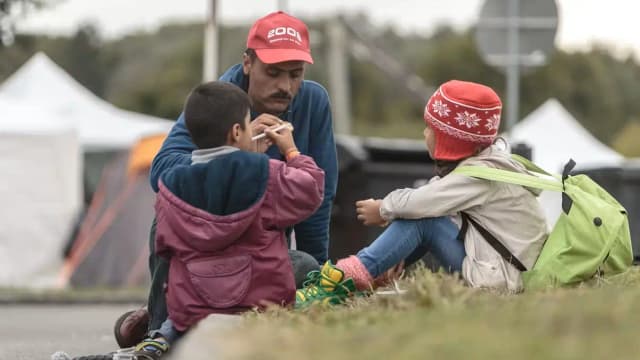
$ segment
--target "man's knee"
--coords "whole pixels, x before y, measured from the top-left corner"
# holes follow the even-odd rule
[[[320,266],[316,260],[310,255],[304,252],[296,250],[289,250],[289,256],[291,260],[296,284],[296,288],[302,288],[302,284],[306,278],[306,275],[311,271],[320,269]]]

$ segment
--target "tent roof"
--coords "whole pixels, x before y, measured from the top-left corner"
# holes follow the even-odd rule
[[[563,166],[570,158],[574,160],[579,168],[618,165],[624,160],[623,156],[602,143],[594,137],[562,106],[558,100],[551,98],[513,127],[509,138],[511,142],[524,142],[533,147],[533,161],[547,171],[560,172]]]
[[[76,128],[82,145],[85,150],[108,148],[129,148],[140,138],[147,135],[162,133],[167,133],[174,123],[168,120],[123,110],[116,107],[96,96],[76,81],[67,73],[43,53],[38,52],[0,86],[0,97],[17,99],[44,110],[51,115],[50,121],[57,121],[61,118],[68,119]]]
[[[73,124],[63,118],[55,118],[55,115],[49,114],[22,101],[0,97],[0,134],[17,134],[36,135],[67,132],[75,132]],[[53,116],[55,121],[51,121]]]

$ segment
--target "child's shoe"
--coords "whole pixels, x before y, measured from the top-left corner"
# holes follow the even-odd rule
[[[155,339],[147,338],[134,347],[120,349],[114,352],[102,355],[89,355],[70,358],[66,353],[58,352],[52,355],[52,360],[104,360],[159,360],[169,349],[169,344],[166,342],[159,339]]]
[[[169,344],[163,341],[156,339],[147,338],[136,346],[134,352],[133,350],[134,359],[139,360],[157,360],[161,358],[169,349]]]
[[[307,279],[304,283],[304,288],[296,291],[296,308],[304,308],[314,303],[318,303],[325,305],[341,304],[348,298],[352,296],[356,293],[356,289],[355,284],[351,278],[344,280],[344,275],[343,271],[333,265],[331,261],[327,261],[320,271],[312,271],[307,275]]]

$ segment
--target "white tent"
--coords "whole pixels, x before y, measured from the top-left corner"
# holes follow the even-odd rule
[[[514,126],[509,137],[511,143],[524,142],[533,147],[533,161],[545,170],[556,173],[560,172],[570,158],[577,162],[577,168],[584,168],[619,165],[623,160],[623,156],[602,143],[594,137],[562,106],[558,100],[551,98]]]
[[[160,133],[167,133],[173,124],[171,121],[120,109],[99,98],[81,85],[43,53],[37,53],[0,86],[0,97],[14,99],[30,103],[54,116],[67,119],[74,125],[77,130],[81,145],[85,151],[99,151],[107,149],[128,149],[138,140],[147,135],[152,135]]]
[[[81,204],[81,175],[82,171],[81,150],[73,124],[41,111],[27,103],[0,99],[0,185],[0,277],[0,286],[33,287],[54,286],[56,271],[62,263],[61,253]]]
[[[83,183],[89,177],[84,169],[93,168],[102,169],[99,165],[83,164],[83,155],[102,156],[128,150],[143,137],[168,132],[174,122],[120,109],[97,97],[77,82],[43,53],[37,53],[0,86],[0,177],[2,181],[0,192],[4,202],[0,205],[0,286],[53,286],[62,258],[62,252],[81,208]]]
[[[513,127],[509,139],[511,143],[523,142],[532,147],[532,157],[534,162],[542,168],[556,174],[561,173],[564,166],[570,159],[574,160],[579,168],[590,168],[602,166],[615,166],[623,163],[624,157],[596,139],[562,106],[558,100],[552,98],[548,100]],[[561,197],[559,193],[545,191],[539,196],[539,201],[546,215],[549,227],[553,226],[561,211]]]

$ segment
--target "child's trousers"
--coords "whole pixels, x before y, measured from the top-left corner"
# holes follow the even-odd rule
[[[466,255],[463,242],[457,239],[460,228],[448,217],[437,217],[435,218],[426,218],[413,220],[401,219],[394,220],[376,240],[367,247],[358,252],[357,256],[374,279],[403,260],[410,259],[417,260],[429,251],[447,272],[461,272],[463,259]]]

